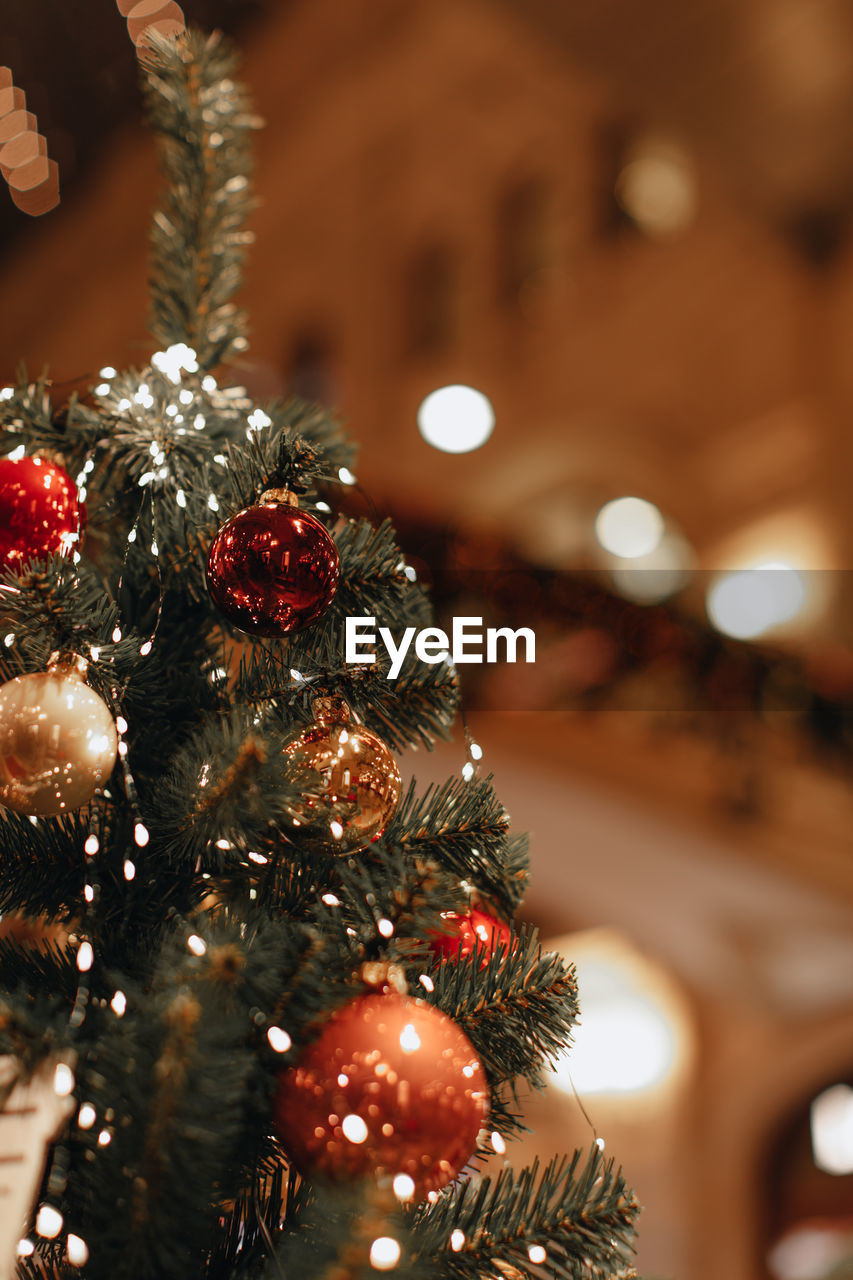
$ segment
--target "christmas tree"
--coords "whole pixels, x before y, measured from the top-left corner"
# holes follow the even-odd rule
[[[630,1275],[636,1202],[598,1144],[544,1167],[484,1173],[522,1128],[518,1098],[567,1044],[579,1010],[572,968],[540,948],[534,929],[511,927],[527,878],[526,840],[513,833],[491,783],[472,764],[441,788],[403,787],[393,753],[449,736],[458,710],[458,677],[449,661],[426,664],[410,653],[398,679],[389,681],[387,654],[357,665],[344,661],[344,619],[371,616],[394,634],[431,623],[430,603],[386,523],[352,515],[353,448],[326,412],[297,401],[257,405],[222,372],[247,346],[247,319],[235,304],[251,204],[248,146],[256,122],[225,42],[193,32],[152,39],[143,59],[148,116],[160,139],[167,191],[152,225],[153,356],[143,369],[105,369],[89,393],[58,404],[48,381],[21,380],[1,393],[0,546],[3,556],[0,715],[0,1054],[0,1275],[125,1278],[322,1277],[609,1277]]]

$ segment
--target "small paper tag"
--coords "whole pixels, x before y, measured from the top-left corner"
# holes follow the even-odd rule
[[[18,1244],[25,1233],[32,1214],[33,1205],[44,1171],[48,1150],[74,1106],[73,1097],[58,1095],[55,1088],[57,1060],[47,1060],[30,1080],[15,1082],[21,1066],[13,1056],[0,1057],[0,1280],[13,1280],[16,1268]]]

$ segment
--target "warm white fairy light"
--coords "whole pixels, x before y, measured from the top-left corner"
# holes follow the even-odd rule
[[[98,1145],[104,1147],[110,1144],[112,1136],[109,1130],[103,1128],[98,1135]]]
[[[77,967],[80,972],[86,972],[90,970],[92,966],[94,958],[94,954],[92,946],[89,941],[84,941],[80,946],[77,955]]]
[[[53,1206],[43,1202],[38,1211],[35,1224],[37,1233],[44,1239],[55,1239],[63,1228],[63,1215]]]
[[[194,373],[198,372],[198,363],[196,351],[183,342],[169,346],[165,351],[155,352],[151,359],[151,364],[177,385],[181,380],[182,371]],[[204,378],[202,386],[208,380]]]
[[[117,375],[117,370],[111,366],[105,366],[99,370],[99,376],[106,379],[114,379]]]
[[[346,467],[341,467],[338,472],[338,476],[341,483],[351,486],[357,483],[356,476]]]
[[[142,821],[136,821],[134,829],[134,842],[139,847],[145,847],[149,842],[150,837],[147,829]]]
[[[108,395],[111,389],[110,383],[104,382],[99,384],[95,388],[95,394],[101,396]]]
[[[87,904],[91,904],[94,900],[95,894],[93,885],[87,883],[84,886],[84,898]]]
[[[343,835],[344,829],[341,823],[336,820],[330,821],[330,830],[333,837],[338,841]]]
[[[133,861],[129,859],[125,859],[123,866],[123,874],[126,881],[132,881],[136,875],[136,867]]]
[[[326,906],[336,907],[341,905],[340,899],[333,893],[329,892],[322,895],[322,901]]]
[[[210,510],[215,512],[219,510],[219,505],[218,500],[215,494],[212,493],[208,495],[207,505]]]
[[[453,1252],[460,1252],[463,1248],[465,1244],[465,1235],[463,1231],[457,1228],[451,1233],[450,1240],[450,1247]]]
[[[100,847],[99,839],[97,835],[92,832],[87,838],[84,844],[84,851],[88,856],[92,856],[98,852]]]
[[[66,1248],[68,1261],[71,1266],[77,1267],[81,1267],[85,1265],[89,1258],[89,1250],[85,1241],[80,1237],[73,1233],[69,1233],[66,1239]]]
[[[128,397],[123,397],[118,401],[117,408],[120,413],[126,412],[131,406],[131,401]]]
[[[377,929],[381,936],[385,938],[390,938],[394,932],[394,925],[392,921],[386,918],[382,918],[377,921]]]
[[[257,408],[247,416],[248,428],[247,435],[253,432],[272,425],[272,420],[261,408]]]
[[[369,1259],[372,1267],[379,1271],[387,1271],[396,1268],[401,1256],[401,1250],[399,1242],[392,1237],[377,1237],[371,1244]]]
[[[5,401],[13,398],[14,394],[14,388],[10,386],[4,386],[0,392],[0,400]]]
[[[119,734],[123,734],[127,732],[129,726],[127,721],[123,715],[118,715],[116,719],[116,728]]]
[[[199,957],[203,956],[207,950],[207,946],[204,940],[197,935],[193,934],[187,938],[187,947],[193,954]]]
[[[355,1145],[363,1143],[366,1139],[368,1135],[368,1128],[363,1118],[359,1114],[351,1113],[343,1118],[341,1126],[344,1136],[347,1140]]]
[[[15,640],[15,633],[13,632],[11,633],[7,633],[4,638],[4,642],[6,647],[10,647],[14,644]]]
[[[202,378],[202,387],[205,391],[210,392],[216,390],[217,386],[216,380],[212,375],[208,374]]]
[[[285,1053],[292,1047],[292,1040],[288,1033],[281,1027],[275,1025],[270,1027],[267,1032],[267,1038],[269,1043],[275,1052],[280,1053]]]
[[[193,392],[188,389],[182,389],[179,393],[178,399],[181,404],[186,405],[191,404],[194,398]]]
[[[186,499],[186,495],[182,489],[177,489],[175,496],[176,503],[180,509],[185,509],[187,504]]]
[[[123,1017],[127,1006],[127,1001],[125,993],[121,990],[117,990],[114,995],[109,1005],[117,1017]]]
[[[75,1077],[73,1071],[69,1065],[65,1063],[58,1063],[55,1070],[54,1077],[54,1091],[57,1096],[64,1097],[72,1093],[75,1086]]]
[[[16,1251],[18,1257],[20,1258],[32,1256],[35,1250],[35,1245],[29,1238],[22,1238],[18,1243]]]
[[[543,1246],[534,1244],[529,1247],[528,1252],[529,1261],[534,1264],[541,1264],[545,1262],[547,1255],[545,1248]]]
[[[154,641],[148,640],[141,645],[139,650],[140,656],[148,656],[152,650]]]
[[[81,1105],[78,1114],[77,1121],[78,1127],[84,1130],[88,1130],[94,1125],[96,1118],[96,1109],[91,1103],[87,1102]]]
[[[118,745],[118,753],[121,758],[125,757],[128,753],[128,743],[121,741]]]
[[[112,633],[112,641],[116,643],[120,642],[122,638],[122,632],[121,627],[117,625],[114,629]]]
[[[473,777],[475,773],[475,765],[470,761],[466,761],[462,768],[461,772],[462,778],[466,781],[470,781]]]
[[[506,1150],[506,1145],[505,1141],[500,1133],[496,1131],[493,1131],[490,1136],[490,1142],[493,1149],[497,1154],[504,1154]]]
[[[248,857],[249,859],[259,865],[268,865],[270,859],[256,851],[248,851]]]
[[[419,977],[419,983],[429,992],[433,992],[435,988],[434,983],[430,976],[426,974],[421,974]]]
[[[403,1202],[407,1202],[413,1198],[415,1190],[415,1184],[412,1178],[408,1174],[400,1173],[395,1176],[393,1180],[393,1190],[396,1197]]]
[[[206,423],[206,417],[200,413],[193,418],[193,425],[195,430],[204,430]]]

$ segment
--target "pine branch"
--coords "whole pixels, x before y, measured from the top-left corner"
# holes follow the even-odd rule
[[[472,1041],[491,1081],[505,1081],[521,1076],[534,1086],[540,1085],[542,1065],[553,1062],[568,1044],[578,1016],[577,987],[574,972],[556,952],[541,952],[536,931],[526,927],[513,936],[508,949],[500,943],[485,964],[484,949],[477,945],[468,957],[447,958],[430,971],[435,989],[425,997],[457,1021]]]
[[[540,1173],[539,1162],[520,1172],[505,1170],[494,1179],[487,1177],[452,1187],[435,1205],[421,1210],[414,1224],[417,1256],[436,1258],[436,1275],[451,1280],[506,1280],[508,1263],[525,1280],[613,1280],[635,1274],[631,1265],[632,1235],[640,1207],[619,1173],[595,1145],[583,1165],[581,1153],[555,1159]],[[531,1261],[531,1245],[545,1249],[544,1261]]]
[[[490,778],[481,780],[452,779],[440,786],[431,786],[421,797],[410,787],[385,838],[420,860],[431,860],[457,878],[476,886],[508,914],[512,914],[522,897],[528,878],[527,840],[509,835],[509,818],[496,796]]]
[[[246,347],[246,316],[230,302],[240,284],[244,251],[251,238],[242,228],[251,206],[248,136],[261,123],[252,114],[244,88],[232,79],[237,58],[219,35],[205,36],[192,30],[173,40],[154,36],[142,60],[146,75],[143,82],[149,122],[160,138],[162,163],[168,186],[162,208],[155,215],[152,233],[151,292],[154,312],[151,331],[164,348],[184,342],[195,351],[201,369],[210,369]]]

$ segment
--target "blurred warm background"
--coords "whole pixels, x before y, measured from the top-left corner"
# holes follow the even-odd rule
[[[470,733],[520,829],[533,831],[533,880],[525,915],[578,964],[584,1017],[575,1052],[528,1110],[534,1128],[523,1158],[603,1137],[646,1203],[639,1261],[645,1275],[700,1280],[836,1280],[853,1275],[853,573],[853,13],[842,0],[597,0],[205,0],[88,6],[3,4],[0,49],[2,290],[0,376],[49,364],[54,383],[80,389],[148,357],[145,241],[158,178],[151,140],[140,130],[133,43],[153,20],[176,28],[185,17],[234,32],[266,127],[258,146],[256,234],[244,295],[254,339],[235,375],[256,397],[294,392],[336,406],[362,444],[359,500],[393,516],[419,573],[432,582],[440,613],[537,629],[537,665],[462,670]],[[426,781],[460,771],[468,757],[461,741],[407,765]],[[462,384],[486,397],[472,405],[429,393]]]

